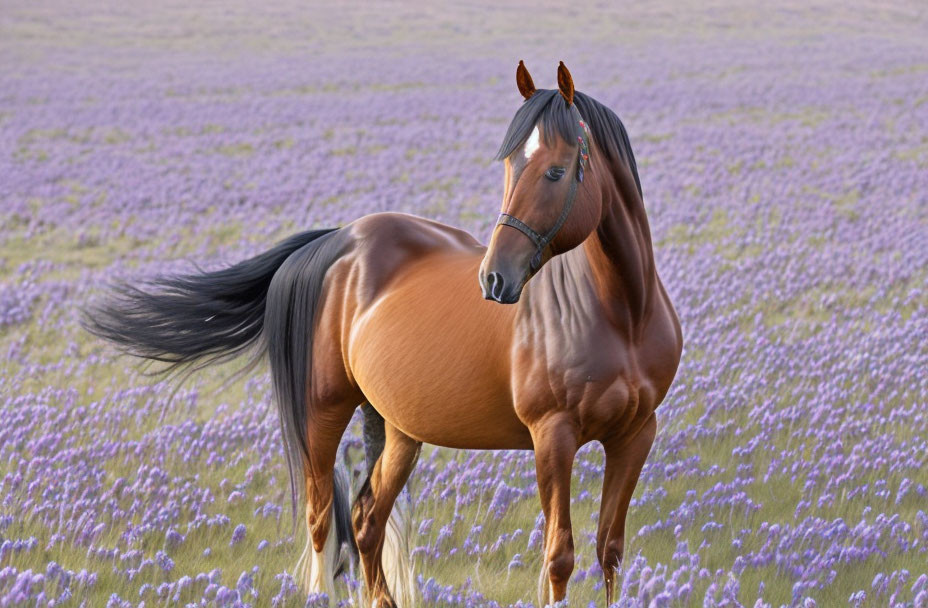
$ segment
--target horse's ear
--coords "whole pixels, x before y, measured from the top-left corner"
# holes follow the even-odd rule
[[[574,84],[570,73],[562,60],[559,64],[557,78],[560,93],[563,97],[569,107],[573,103],[574,91]]]
[[[520,60],[517,68],[516,75],[517,85],[520,92],[527,101],[536,91],[533,81],[529,73],[522,60]]]

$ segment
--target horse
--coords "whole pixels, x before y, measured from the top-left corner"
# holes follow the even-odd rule
[[[543,564],[537,589],[541,605],[564,600],[575,560],[569,507],[572,462],[581,445],[599,440],[606,456],[595,552],[603,571],[606,604],[614,601],[614,580],[623,555],[626,513],[657,430],[655,411],[669,390],[681,357],[683,339],[678,317],[657,272],[637,167],[625,127],[611,109],[576,89],[563,61],[557,68],[557,89],[537,89],[523,62],[516,69],[516,84],[524,100],[513,117],[497,156],[505,166],[501,211],[486,248],[465,231],[417,216],[390,212],[367,215],[337,229],[314,230],[295,235],[265,253],[225,269],[152,279],[142,286],[118,285],[107,303],[94,307],[85,320],[88,329],[139,356],[168,363],[168,369],[203,365],[251,350],[268,357],[293,494],[305,497],[307,541],[302,585],[308,591],[330,591],[334,570],[331,547],[347,538],[357,552],[368,598],[374,607],[393,607],[404,591],[391,588],[382,557],[393,506],[415,465],[422,443],[456,448],[533,450],[544,525]],[[340,439],[359,405],[362,409],[369,471],[349,511],[346,485],[336,474]]]

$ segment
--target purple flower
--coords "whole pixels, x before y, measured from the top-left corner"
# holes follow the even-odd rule
[[[243,524],[238,524],[233,531],[230,543],[230,546],[234,546],[240,542],[245,539],[246,533],[246,526]]]
[[[162,571],[167,572],[171,572],[174,568],[175,565],[173,561],[166,553],[162,551],[158,551],[156,554],[156,562],[158,566]]]

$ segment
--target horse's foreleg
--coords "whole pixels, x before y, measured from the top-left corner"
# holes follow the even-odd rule
[[[375,608],[395,607],[396,603],[388,587],[382,564],[382,558],[386,528],[396,499],[414,468],[421,443],[407,436],[388,423],[385,423],[385,446],[360,492],[352,513],[352,522],[369,596]],[[389,556],[393,562],[401,556]]]
[[[606,604],[610,605],[614,600],[614,587],[616,571],[623,557],[626,516],[632,495],[656,434],[656,420],[653,415],[641,430],[629,442],[626,437],[621,440],[603,441],[606,461],[597,538],[597,555],[603,572],[606,594]]]
[[[570,516],[570,484],[572,464],[578,447],[577,430],[570,421],[552,415],[531,429],[535,454],[537,479],[541,504],[545,517],[545,528],[544,563],[539,582],[539,601],[542,606],[563,600],[566,595],[566,587],[574,566],[574,549]]]
[[[334,574],[338,551],[333,519],[334,493],[334,469],[340,439],[351,418],[354,406],[348,405],[341,408],[328,408],[312,417],[307,433],[309,457],[306,469],[305,483],[307,543],[298,567],[298,573],[303,589],[308,592],[332,595]]]

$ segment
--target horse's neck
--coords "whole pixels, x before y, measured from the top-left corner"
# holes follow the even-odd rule
[[[635,339],[646,321],[657,294],[657,280],[649,226],[643,203],[629,171],[623,166],[614,178],[610,175],[602,186],[603,198],[603,215],[601,223],[582,245],[565,255],[584,256],[599,300],[611,323],[631,339]]]

